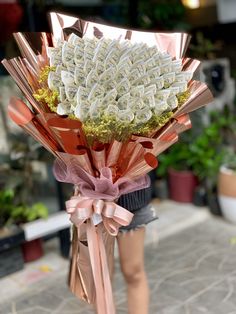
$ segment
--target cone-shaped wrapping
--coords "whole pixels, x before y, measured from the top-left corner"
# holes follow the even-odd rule
[[[24,102],[19,99],[12,97],[9,104],[8,109],[8,113],[11,119],[28,133],[37,141],[41,143],[46,149],[57,157],[56,151],[60,148],[59,147],[53,138],[51,138],[47,131],[40,123],[36,118],[35,116],[27,106]]]
[[[25,33],[17,32],[19,33],[14,33],[14,37],[20,50],[23,57],[26,58],[35,71],[38,72],[40,69],[40,65],[41,67],[45,63],[48,58],[46,52],[46,47],[47,47],[52,44],[51,34],[43,32],[39,32]]]
[[[203,83],[199,81],[193,81],[190,86],[189,91],[190,89],[190,95],[186,102],[178,109],[174,115],[174,117],[177,117],[183,114],[189,113],[198,109],[204,106],[209,103],[213,100],[213,97],[211,92],[205,83]]]

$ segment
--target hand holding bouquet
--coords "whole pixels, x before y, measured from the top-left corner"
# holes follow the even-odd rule
[[[149,186],[149,181],[146,174],[157,166],[156,156],[178,140],[178,134],[192,127],[188,113],[211,101],[212,96],[205,84],[191,80],[200,61],[183,58],[189,39],[189,35],[177,33],[153,33],[128,30],[85,21],[53,12],[51,16],[53,34],[32,34],[30,38],[19,32],[15,37],[24,57],[1,61],[22,90],[30,106],[17,99],[12,99],[9,108],[10,117],[57,157],[54,170],[57,180],[74,184],[75,188],[74,196],[66,204],[67,210],[75,227],[74,232],[70,285],[73,292],[89,302],[97,301],[98,314],[115,313],[109,276],[109,265],[106,254],[111,257],[112,242],[120,227],[129,224],[133,214],[115,203],[121,195]],[[33,36],[38,40],[37,47],[31,45]]]

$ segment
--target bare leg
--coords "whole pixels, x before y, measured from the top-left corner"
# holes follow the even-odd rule
[[[147,279],[144,267],[144,244],[145,228],[140,228],[135,231],[131,231],[126,233],[122,233],[118,235],[118,244],[120,260],[121,267],[125,280],[127,284],[128,300],[128,314],[148,314],[149,296],[149,290],[148,286]]]

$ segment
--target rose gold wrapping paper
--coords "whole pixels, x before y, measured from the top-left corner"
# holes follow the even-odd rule
[[[34,115],[23,101],[20,100],[15,98],[11,98],[8,108],[8,113],[12,120],[18,125],[24,129],[28,133],[37,141],[41,143],[46,149],[57,157],[59,156],[56,152],[59,148],[59,147],[53,138],[50,137],[48,133],[44,128],[37,120]]]
[[[145,149],[145,151],[151,153],[155,156],[157,156],[164,151],[173,144],[178,141],[178,137],[177,133],[172,131],[159,136],[159,138],[155,139],[149,139],[145,137],[141,137],[135,136],[132,138],[141,143],[144,143],[148,141],[152,144],[152,146],[148,145],[147,146]]]
[[[119,141],[114,140],[110,145],[107,152],[106,165],[106,166],[110,167],[115,166],[119,158],[120,154],[123,144],[122,142],[117,142]]]
[[[175,131],[178,135],[179,134],[191,128],[192,126],[190,118],[188,114],[183,114],[185,115],[179,116],[176,118]]]
[[[183,70],[186,71],[192,71],[193,73],[197,70],[200,65],[200,61],[195,59],[188,58],[184,58],[183,61]]]
[[[192,112],[193,111],[204,106],[209,103],[212,102],[213,98],[212,94],[206,84],[198,81],[192,81],[189,88],[190,94],[190,95],[187,101],[175,112],[174,117],[177,117],[183,114]]]
[[[140,143],[136,142],[129,142],[125,147],[125,154],[121,154],[120,158],[118,162],[118,166],[120,170],[120,175],[124,174],[122,173],[127,173],[127,169],[130,169],[134,164],[142,162],[144,159],[145,150]]]
[[[7,60],[5,59],[1,62],[13,78],[18,86],[21,90],[29,102],[35,110],[37,112],[42,112],[47,109],[36,101],[32,94],[33,93],[32,89],[26,80],[22,80],[21,72],[18,68],[17,69],[15,64],[13,64],[12,60]]]
[[[123,173],[123,176],[131,178],[136,178],[144,175],[157,167],[158,163],[156,156],[151,153],[145,153],[144,155],[144,159],[137,162],[127,170],[127,171]]]
[[[71,255],[70,268],[68,282],[70,288],[73,294],[79,298],[89,303],[95,303],[94,284],[92,274],[91,266],[88,262],[88,255],[86,250],[84,250],[84,242],[86,242],[86,237],[84,240],[83,238],[79,239],[78,230],[74,225],[73,227],[73,235],[71,249]],[[78,260],[80,259],[80,264],[84,265],[84,273],[87,274],[87,278],[85,280],[81,275],[81,268],[79,268]]]
[[[45,66],[48,59],[46,52],[46,47],[50,45],[52,42],[51,35],[44,32],[24,33],[23,33],[17,32],[19,33],[14,33],[14,37],[22,54],[23,57],[27,59],[30,64],[37,74],[40,70],[40,66],[41,67]]]
[[[96,300],[95,290],[91,264],[89,261],[89,253],[87,241],[86,224],[83,224],[79,230],[73,226],[73,237],[71,251],[70,271],[69,272],[68,283],[71,290],[73,294],[85,301],[91,304],[95,304]],[[106,252],[110,275],[111,277],[113,272],[114,256],[114,250],[115,238],[107,233],[104,228],[103,233],[103,239]]]

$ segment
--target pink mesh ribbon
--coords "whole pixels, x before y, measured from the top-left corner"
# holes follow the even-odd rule
[[[94,282],[96,293],[96,308],[98,314],[115,314],[115,308],[114,304],[105,248],[102,237],[102,224],[110,235],[117,236],[120,226],[125,226],[130,224],[133,214],[124,208],[114,203],[122,194],[126,194],[149,186],[150,181],[148,176],[144,176],[134,180],[124,177],[119,179],[113,184],[111,168],[106,167],[101,169],[99,178],[93,177],[82,169],[78,164],[72,155],[62,153],[63,160],[57,159],[54,165],[54,175],[58,181],[74,184],[79,192],[79,194],[72,197],[66,203],[66,208],[72,222],[79,229],[86,221],[86,228],[90,261],[92,269]]]

